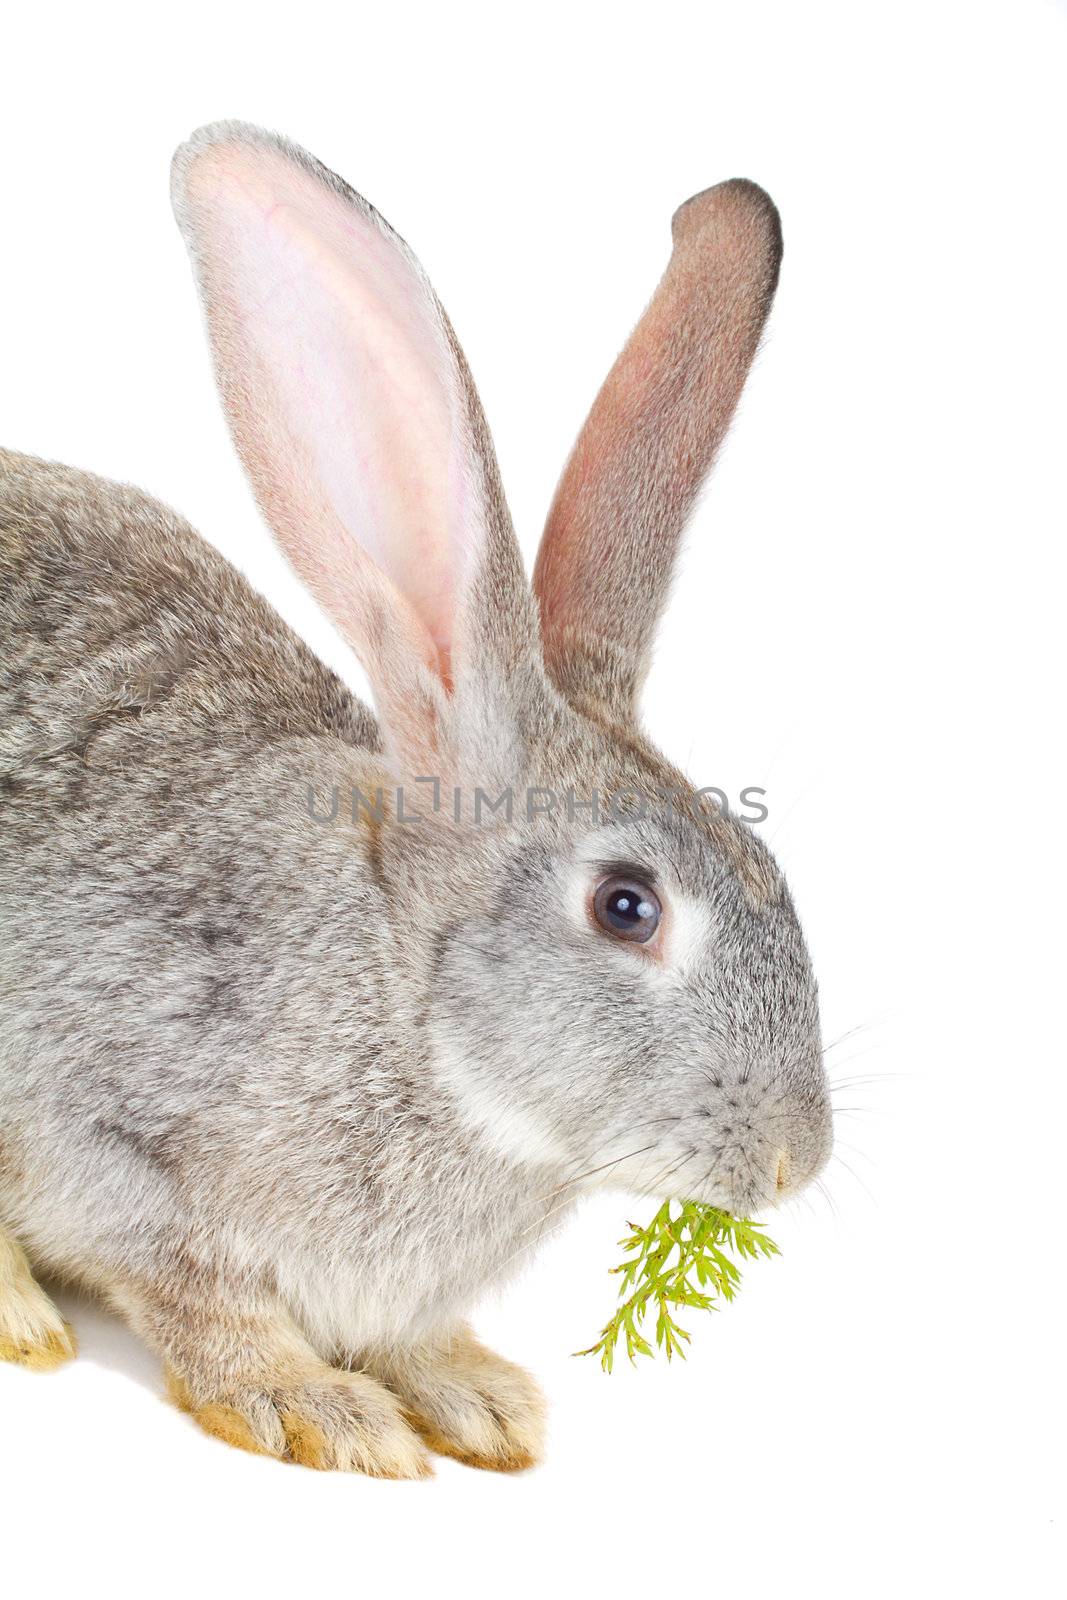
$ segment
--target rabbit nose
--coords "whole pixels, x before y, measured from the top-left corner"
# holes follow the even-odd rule
[[[789,1180],[790,1164],[788,1151],[783,1148],[778,1151],[775,1173],[776,1190],[780,1194],[785,1188]]]

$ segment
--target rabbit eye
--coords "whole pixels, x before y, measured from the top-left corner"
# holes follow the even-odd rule
[[[601,927],[615,937],[632,942],[647,943],[655,933],[661,917],[661,905],[656,895],[648,886],[637,880],[611,877],[600,883],[594,895],[593,904],[594,915]]]

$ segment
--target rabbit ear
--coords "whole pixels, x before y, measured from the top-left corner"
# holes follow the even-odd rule
[[[746,180],[733,180],[698,194],[674,213],[672,257],[655,295],[599,393],[564,472],[546,526],[533,582],[540,607],[546,666],[559,688],[576,704],[615,723],[632,721],[647,666],[655,624],[664,606],[684,523],[736,406],[774,295],[782,251],[778,214],[765,192]]]
[[[509,649],[529,656],[536,625],[481,408],[449,322],[413,254],[372,207],[308,154],[274,136],[242,124],[222,123],[201,130],[174,156],[174,209],[191,253],[204,305],[220,389],[233,433],[259,503],[293,565],[340,627],[369,672],[388,741],[407,761],[430,772],[459,680],[507,671]]]

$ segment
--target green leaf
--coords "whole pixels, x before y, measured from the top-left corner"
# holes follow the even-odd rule
[[[656,1305],[655,1343],[671,1361],[675,1353],[684,1359],[691,1334],[672,1319],[670,1307],[715,1311],[719,1300],[732,1301],[742,1278],[738,1265],[724,1252],[729,1249],[742,1260],[769,1258],[781,1252],[760,1224],[694,1201],[681,1203],[675,1215],[672,1201],[665,1201],[645,1228],[628,1221],[629,1235],[619,1243],[630,1258],[609,1270],[620,1277],[619,1305],[594,1345],[575,1354],[599,1355],[603,1371],[612,1372],[616,1344],[622,1339],[631,1364],[637,1355],[653,1356],[653,1347],[638,1329],[651,1305]]]

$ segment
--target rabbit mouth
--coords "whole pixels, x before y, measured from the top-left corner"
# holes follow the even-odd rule
[[[718,1144],[701,1150],[691,1148],[652,1183],[657,1193],[674,1198],[697,1201],[742,1217],[777,1208],[804,1188],[811,1177],[791,1147],[754,1130],[751,1142],[728,1144],[729,1130],[725,1130]]]

